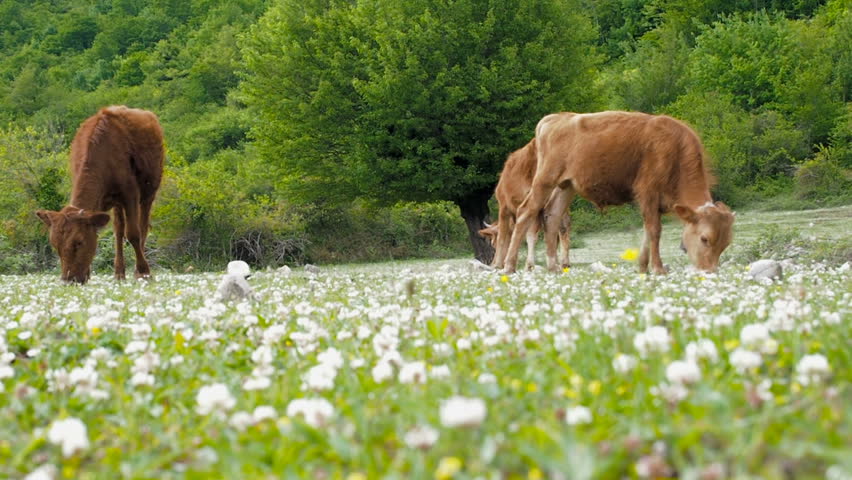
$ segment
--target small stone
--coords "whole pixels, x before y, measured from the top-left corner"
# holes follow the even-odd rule
[[[309,273],[316,274],[320,272],[320,268],[312,264],[306,264],[305,263],[304,270]]]
[[[783,269],[780,263],[774,260],[768,259],[764,259],[750,263],[748,272],[751,278],[757,280],[761,280],[766,279],[771,280],[780,279],[783,273]]]
[[[476,259],[472,259],[469,263],[471,270],[478,271],[493,271],[496,269]]]
[[[288,265],[284,265],[280,267],[277,270],[278,273],[284,275],[288,275],[291,273],[291,269]]]

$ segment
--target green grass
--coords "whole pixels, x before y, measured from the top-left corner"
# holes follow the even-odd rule
[[[0,478],[22,478],[39,467],[55,470],[55,478],[457,478],[638,478],[648,465],[669,476],[704,478],[721,468],[722,478],[813,479],[852,474],[852,389],[852,306],[849,265],[793,262],[780,283],[754,283],[733,254],[716,275],[691,273],[676,249],[680,229],[674,221],[664,226],[663,255],[673,272],[664,277],[638,275],[634,264],[618,259],[623,249],[637,246],[638,231],[584,235],[587,247],[574,250],[575,267],[568,273],[524,272],[508,277],[475,269],[466,259],[323,267],[319,273],[262,271],[250,277],[255,299],[221,304],[214,299],[219,274],[178,275],[159,271],[155,281],[115,283],[109,276],[96,275],[86,287],[63,286],[53,275],[0,276],[0,457]],[[846,209],[780,214],[738,213],[736,244],[744,248],[771,222],[785,229],[809,228],[819,238],[841,240],[850,234],[836,229],[849,217]],[[482,400],[487,410],[483,422],[464,428],[441,424],[441,403],[456,395]],[[712,343],[717,357],[694,360],[701,377],[678,392],[666,371],[700,339]],[[88,445],[67,455],[47,435],[55,421],[72,417],[85,424]],[[294,399],[325,398],[334,412],[318,426],[287,410]],[[202,387],[223,383],[231,396],[209,412],[200,409]],[[642,352],[636,338],[652,326],[664,327],[668,338],[657,351]],[[407,446],[406,433],[425,424],[439,434],[431,448]],[[798,370],[807,355],[823,355],[830,370],[806,380]],[[744,351],[760,352],[761,365],[740,371],[737,358]],[[424,383],[404,383],[399,374],[415,367],[423,361]],[[259,406],[273,407],[273,418],[239,424]],[[393,359],[391,378],[379,381],[372,372],[384,359]],[[620,372],[612,362],[620,353],[636,359],[635,369]],[[752,325],[765,325],[768,336],[749,346],[746,342]],[[589,409],[590,423],[566,423],[578,405]],[[268,375],[269,387],[248,391],[245,381]],[[601,261],[610,271],[594,271],[586,264]],[[327,359],[331,348],[340,353],[341,365]]]

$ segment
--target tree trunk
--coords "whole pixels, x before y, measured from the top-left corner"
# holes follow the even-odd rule
[[[488,201],[492,195],[494,189],[484,189],[474,192],[454,202],[459,206],[463,218],[469,230],[469,236],[476,259],[485,264],[490,264],[493,258],[495,251],[488,241],[477,232],[486,227],[485,222],[490,220],[489,214]]]

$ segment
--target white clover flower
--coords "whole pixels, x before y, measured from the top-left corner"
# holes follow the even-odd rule
[[[327,350],[319,354],[317,358],[320,364],[323,364],[331,367],[337,369],[342,367],[344,362],[342,355],[338,350],[333,347],[329,347]]]
[[[144,371],[140,371],[133,374],[130,381],[131,385],[136,386],[152,386],[155,384],[155,380],[154,376]]]
[[[433,366],[430,372],[430,376],[433,378],[445,378],[450,376],[451,374],[449,366],[445,365],[436,365],[438,366]]]
[[[486,406],[484,400],[477,398],[470,398],[459,396],[454,396],[442,402],[440,408],[440,416],[441,424],[446,427],[474,427],[478,426],[484,421],[486,414]]]
[[[651,388],[651,392],[653,395],[663,397],[669,404],[675,404],[684,400],[689,395],[689,390],[681,384],[671,384],[661,383],[660,385]]]
[[[47,434],[48,441],[53,444],[60,445],[64,457],[69,457],[73,455],[78,451],[84,450],[90,447],[85,424],[80,420],[74,417],[70,417],[65,419],[52,422]]]
[[[228,423],[234,428],[239,431],[242,432],[255,423],[253,416],[249,413],[244,411],[238,411],[231,415]]]
[[[670,363],[666,369],[666,376],[669,381],[674,384],[687,385],[693,384],[699,381],[701,377],[701,373],[697,364],[691,361],[685,361],[677,360]]]
[[[613,360],[613,367],[615,371],[621,374],[625,374],[630,372],[637,366],[638,360],[633,356],[625,354],[620,353],[615,356]]]
[[[173,366],[178,365],[184,363],[184,357],[181,355],[173,355],[169,360],[169,364]]]
[[[243,382],[242,388],[247,391],[263,390],[267,388],[271,385],[271,379],[266,376],[251,376]]]
[[[439,432],[428,425],[420,425],[406,432],[403,438],[405,444],[409,447],[425,450],[431,447],[436,442],[439,437]]]
[[[706,339],[701,339],[689,343],[686,347],[686,357],[689,361],[697,363],[699,360],[705,359],[711,362],[714,362],[718,360],[718,353],[715,345],[712,340]]]
[[[427,378],[425,362],[412,362],[404,364],[400,370],[398,378],[401,383],[409,384],[412,383],[420,384],[425,383]]]
[[[806,385],[813,383],[818,383],[830,373],[830,366],[825,356],[821,354],[811,354],[802,357],[796,366],[797,379],[801,384]]]
[[[207,415],[213,413],[220,414],[232,408],[236,405],[236,401],[229,391],[226,385],[219,383],[214,384],[202,387],[197,394],[196,399],[197,403],[196,412],[202,415]]]
[[[304,388],[318,391],[325,390],[329,390],[333,388],[337,372],[336,368],[330,365],[321,363],[311,368],[303,378],[304,384]]]
[[[759,346],[771,338],[769,330],[765,324],[751,324],[743,327],[740,333],[740,340],[743,347],[750,348]]]
[[[651,326],[644,331],[637,334],[634,338],[634,346],[637,350],[643,356],[650,353],[655,352],[663,353],[669,350],[670,337],[665,327],[659,326]]]
[[[253,363],[267,365],[272,363],[274,356],[274,350],[267,345],[261,345],[253,351],[250,357]]]
[[[366,361],[362,358],[358,357],[359,358],[354,358],[350,360],[349,364],[351,368],[355,369],[360,368],[366,365]]]
[[[487,372],[484,372],[479,375],[477,379],[478,383],[483,384],[493,384],[497,382],[497,379],[495,375]]]
[[[565,420],[567,424],[572,425],[587,424],[592,422],[593,418],[591,410],[584,406],[578,405],[566,409],[565,414]]]
[[[252,414],[252,417],[255,423],[259,423],[265,420],[270,419],[276,419],[277,413],[274,407],[267,405],[263,405],[255,408]]]
[[[452,353],[452,348],[446,343],[438,343],[433,345],[433,350],[437,355],[442,356],[446,356]]]
[[[326,399],[322,398],[304,399],[304,398],[292,400],[288,405],[286,413],[288,417],[303,416],[305,423],[317,428],[324,427],[334,414],[334,408]]]
[[[456,343],[456,348],[461,351],[464,350],[468,350],[470,349],[472,345],[470,339],[466,338],[460,338]]]
[[[759,367],[762,363],[762,358],[760,354],[742,348],[738,348],[732,352],[729,357],[729,361],[739,373],[743,373],[749,370]]]
[[[381,361],[375,365],[372,370],[372,375],[375,382],[381,383],[387,380],[393,376],[393,369],[390,363],[385,361]]]
[[[52,464],[45,464],[40,466],[30,473],[24,477],[24,480],[55,480],[58,476],[59,471],[57,467]]]
[[[7,365],[0,365],[0,380],[7,378],[10,378],[14,376],[14,370],[11,366]]]

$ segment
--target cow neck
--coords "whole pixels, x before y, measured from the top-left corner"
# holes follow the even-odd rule
[[[694,210],[702,206],[712,202],[712,198],[706,182],[706,178],[703,172],[697,175],[682,175],[680,182],[678,203],[683,205],[688,206]]]
[[[88,188],[84,191],[80,191],[83,189],[75,189],[72,193],[69,205],[75,208],[91,211],[104,211],[105,207],[103,204],[104,195],[100,192],[94,190],[98,189],[93,185],[88,185]]]

